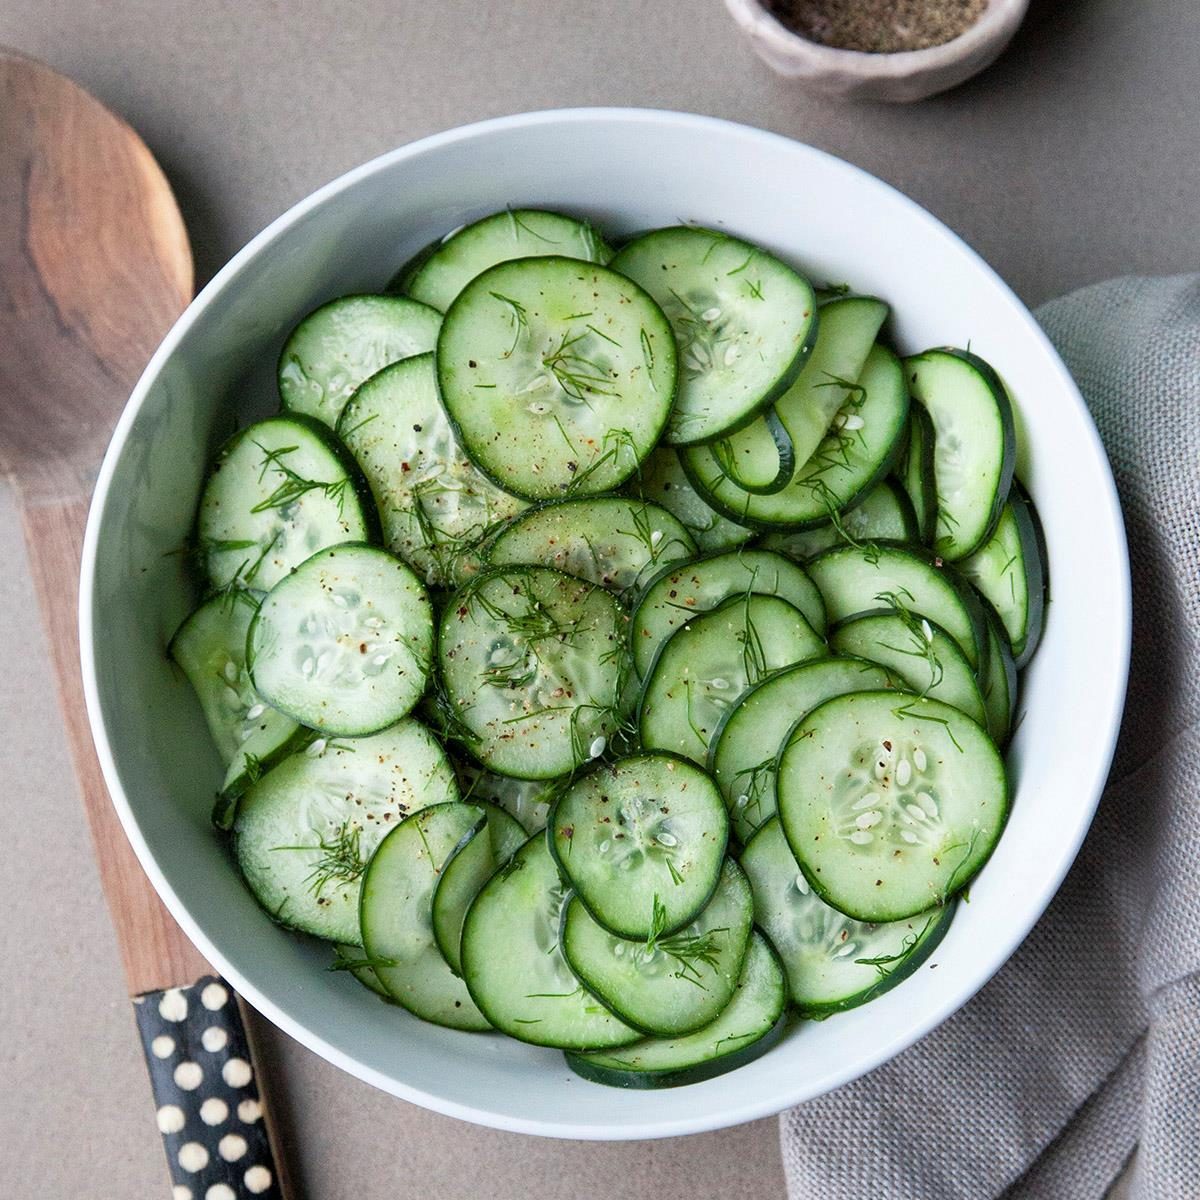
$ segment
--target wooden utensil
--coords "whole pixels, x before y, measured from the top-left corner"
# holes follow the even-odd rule
[[[285,1196],[237,1000],[164,909],[130,848],[108,796],[91,740],[82,693],[77,626],[77,584],[86,512],[97,465],[129,393],[160,339],[191,298],[194,274],[187,235],[169,185],[145,145],[129,127],[71,81],[26,56],[0,47],[0,436],[0,466],[11,482],[21,511],[32,574],[49,640],[69,743],[148,1064],[176,1198],[219,1200]]]

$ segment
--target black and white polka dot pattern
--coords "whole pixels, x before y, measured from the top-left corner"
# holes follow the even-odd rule
[[[167,1154],[173,1185],[172,1200],[280,1200],[282,1195],[263,1117],[262,1102],[252,1067],[246,1034],[233,992],[222,980],[208,975],[187,988],[174,988],[135,997],[135,1011],[152,1083],[158,1123]]]

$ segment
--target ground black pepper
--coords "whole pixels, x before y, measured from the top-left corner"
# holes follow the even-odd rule
[[[928,48],[946,43],[961,35],[981,17],[987,6],[987,0],[768,0],[768,7],[783,24],[805,38],[832,47],[877,53],[891,53]]]

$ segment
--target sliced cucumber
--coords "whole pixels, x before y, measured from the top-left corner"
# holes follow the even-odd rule
[[[917,404],[910,407],[910,423],[907,442],[904,453],[897,467],[897,475],[909,499],[916,517],[918,534],[915,539],[927,545],[933,545],[937,529],[937,492],[934,468],[934,430],[928,414],[921,405]]]
[[[598,494],[619,486],[652,450],[670,414],[676,386],[676,353],[670,326],[655,302],[632,281],[603,267],[557,256],[504,262],[468,283],[446,314],[437,346],[438,382],[443,401],[461,442],[475,463],[503,489],[531,499]]]
[[[900,921],[872,925],[849,918],[820,899],[799,869],[777,818],[770,819],[756,832],[739,859],[753,887],[755,922],[771,940],[787,972],[791,1000],[802,1016],[816,1019],[861,1005],[892,988],[922,964],[941,940],[953,915],[952,903]]]
[[[910,548],[885,545],[842,546],[824,552],[808,562],[808,571],[822,593],[831,623],[896,603],[939,624],[957,643],[973,669],[978,669],[986,648],[986,634],[981,607],[967,585],[956,576]]]
[[[653,932],[648,939],[633,941],[617,937],[594,920],[577,895],[565,908],[561,947],[570,966],[586,987],[626,1023],[655,1036],[678,1036],[701,1029],[717,1018],[733,995],[750,939],[754,907],[750,884],[734,860],[726,859],[711,899],[694,919],[673,935]]]
[[[718,1018],[703,1029],[682,1037],[641,1040],[623,1049],[566,1054],[567,1063],[579,1076],[596,1083],[629,1088],[663,1088],[693,1084],[734,1069],[765,1053],[781,1037],[785,1027],[784,1012],[787,1001],[787,986],[782,966],[768,942],[759,933],[752,934],[734,996]]]
[[[725,717],[710,748],[709,769],[725,799],[735,834],[744,845],[756,829],[776,812],[775,778],[779,751],[796,722],[821,703],[839,694],[893,686],[889,675],[882,667],[854,658],[821,658],[787,667],[768,676],[746,692]]]
[[[793,443],[787,431],[771,406],[742,430],[710,443],[711,455],[723,472],[736,487],[748,492],[769,494],[783,489],[791,479],[797,465]]]
[[[456,759],[455,768],[464,799],[486,804],[493,804],[503,809],[518,821],[529,834],[545,828],[551,806],[565,780],[524,780],[496,774],[476,764]]]
[[[1002,758],[986,731],[955,708],[935,700],[890,692],[861,692],[831,699],[803,718],[781,753],[777,782],[778,812],[786,838],[812,889],[829,904],[859,921],[901,921],[942,903],[972,880],[989,856],[1003,829],[1009,806],[1008,785]]]
[[[433,647],[433,622],[429,595],[407,564],[383,550],[372,546],[342,545],[318,552],[295,569],[266,595],[248,631],[247,662],[257,690],[271,705],[313,729],[331,735],[360,736],[392,725],[413,709],[428,683]]]
[[[816,330],[816,302],[810,283],[766,251],[718,231],[679,226],[653,231],[630,240],[617,254],[610,265],[644,287],[667,314],[679,345],[680,363],[679,392],[664,441],[679,445],[708,440],[747,423],[791,384],[806,357]]]
[[[645,748],[672,751],[703,765],[707,758],[708,748],[725,714],[748,688],[774,669],[825,654],[825,644],[795,607],[776,597],[748,594],[732,599],[678,629],[662,647],[646,679],[638,715],[640,735]]]
[[[361,947],[334,943],[334,960],[328,970],[345,970],[362,985],[389,1003],[396,1003],[380,982],[369,960]]]
[[[255,690],[245,664],[247,635],[259,604],[248,592],[234,589],[208,599],[183,622],[168,645],[168,653],[184,672],[197,696],[216,749],[227,769],[222,791],[226,801],[237,798],[249,783],[294,750],[304,735],[294,720],[266,704]],[[232,804],[220,801],[214,819],[226,829],[232,816]]]
[[[762,550],[746,549],[715,555],[664,571],[649,585],[633,613],[630,636],[637,673],[644,678],[665,641],[694,617],[715,608],[731,598],[751,593],[778,596],[798,609],[816,633],[823,634],[826,627],[825,609],[819,590],[801,567],[774,553]]]
[[[551,847],[561,868],[592,915],[607,929],[625,938],[647,938],[676,931],[698,916],[717,887],[730,829],[721,796],[709,776],[693,764],[670,754],[638,754],[598,768],[567,788],[559,798],[548,825]]]
[[[367,379],[389,363],[434,350],[442,317],[436,309],[404,297],[383,295],[355,295],[335,299],[305,317],[291,333],[283,347],[278,366],[278,382],[284,410],[306,414],[334,428],[349,396]]]
[[[986,711],[985,727],[998,746],[1004,747],[1010,735],[1018,692],[1017,668],[1001,622],[989,605],[985,609],[988,630],[988,649],[980,679],[980,688]]]
[[[501,808],[488,805],[482,807],[487,815],[485,824],[468,835],[453,851],[442,867],[432,898],[432,929],[437,946],[446,962],[456,974],[461,974],[460,943],[467,909],[487,880],[521,848],[528,836],[520,823]]]
[[[905,370],[911,394],[929,413],[934,433],[934,468],[938,515],[934,549],[947,561],[957,561],[973,553],[991,533],[1010,489],[1015,459],[1015,436],[1011,405],[1002,382],[987,362],[968,351],[950,348],[931,350],[905,360]]]
[[[780,491],[789,481],[794,471],[814,456],[829,432],[834,419],[852,397],[851,389],[841,384],[857,382],[889,309],[883,301],[870,297],[846,296],[826,301],[818,309],[819,322],[812,352],[793,385],[778,399],[769,418],[756,421],[712,446],[712,461],[724,471],[734,485],[752,493]],[[793,466],[785,471],[787,459]]]
[[[972,555],[960,561],[959,568],[994,608],[1008,637],[1018,668],[1031,658],[1040,638],[1043,625],[1048,576],[1044,538],[1036,511],[1024,489],[1015,481],[993,533]]]
[[[467,284],[491,267],[510,260],[553,255],[604,264],[612,257],[611,249],[590,223],[553,212],[530,209],[509,209],[484,218],[455,231],[434,246],[405,278],[403,290],[416,299],[444,312]]]
[[[215,827],[226,831],[232,827],[239,798],[267,772],[290,756],[307,748],[317,736],[314,732],[278,714],[268,719],[267,714],[275,711],[268,708],[261,716],[254,736],[247,740],[228,766],[210,818]],[[290,731],[287,737],[281,737],[283,720],[287,721]]]
[[[564,1049],[609,1048],[628,1044],[638,1038],[638,1032],[625,1025],[583,987],[566,962],[560,947],[560,931],[567,892],[543,834],[535,834],[486,884],[468,909],[461,940],[461,962],[464,978],[478,1007],[495,1027],[521,1041]]]
[[[280,923],[343,944],[360,944],[358,902],[363,872],[377,844],[404,816],[432,804],[458,799],[458,791],[450,761],[430,731],[410,717],[385,731],[368,737],[314,742],[307,750],[287,758],[253,785],[240,800],[233,829],[235,855],[247,882],[259,903]]]
[[[531,564],[550,566],[620,593],[637,589],[654,574],[674,562],[696,555],[695,541],[678,518],[660,506],[635,498],[609,496],[550,502],[527,511],[501,531],[489,547],[488,560],[491,565]]]
[[[744,544],[754,536],[754,531],[719,514],[700,497],[687,478],[677,451],[670,447],[659,445],[642,465],[638,477],[633,480],[631,490],[642,497],[658,503],[678,517],[692,535],[701,553],[712,553]]]
[[[905,687],[916,693],[951,705],[982,725],[986,725],[987,717],[983,698],[973,670],[953,638],[934,622],[901,606],[852,618],[840,623],[830,634],[830,646],[836,653],[854,656],[880,664]]]
[[[625,640],[627,620],[616,598],[598,586],[544,567],[509,567],[481,577],[454,596],[443,614],[437,651],[451,723],[477,758],[494,771],[527,779],[553,779],[600,755],[620,722],[629,666]]]
[[[267,591],[313,553],[334,544],[372,540],[376,522],[367,489],[352,461],[324,425],[301,415],[270,417],[235,434],[221,449],[203,490],[197,521],[197,539],[209,584],[218,589],[232,586]]]
[[[488,532],[526,507],[526,502],[500,489],[476,467],[458,445],[438,395],[433,355],[421,355],[384,369],[360,387],[347,404],[336,429],[366,477],[380,513],[385,545],[412,565],[431,585],[448,586],[458,584],[478,567],[478,545]]]
[[[871,350],[856,385],[814,453],[798,467],[784,488],[765,495],[749,492],[737,486],[724,471],[713,446],[692,447],[683,452],[681,459],[695,489],[710,505],[734,521],[767,529],[807,527],[827,523],[836,513],[854,504],[885,476],[903,444],[907,428],[909,401],[899,360],[887,349],[878,345]]]
[[[484,812],[476,806],[455,801],[430,806],[406,818],[384,838],[372,856],[361,883],[360,917],[363,945],[375,975],[390,996],[417,1017],[452,1028],[478,1031],[491,1027],[471,999],[465,984],[443,959],[435,943],[432,922],[433,896],[444,866],[462,843],[486,827]]]
[[[766,535],[759,544],[765,549],[771,549],[802,563],[834,545],[880,541],[919,542],[916,519],[906,494],[897,483],[887,479],[878,483],[853,507],[838,514],[835,519],[823,525],[803,530],[773,532]]]

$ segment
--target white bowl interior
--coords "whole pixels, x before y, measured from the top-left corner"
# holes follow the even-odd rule
[[[898,1052],[964,1002],[1003,963],[1050,901],[1089,824],[1107,769],[1123,699],[1129,628],[1127,564],[1120,516],[1104,453],[1071,379],[1028,313],[978,257],[919,207],[863,172],[812,148],[750,129],[700,117],[632,110],[581,110],[501,119],[427,139],[368,164],[319,192],[271,226],[222,271],[171,332],[133,395],[102,470],[85,550],[81,617],[88,702],[107,782],[138,855],[172,912],[205,953],[256,1007],[309,1047],[370,1083],[445,1113],[516,1131],[585,1138],[653,1137],[715,1128],[770,1114],[855,1077]],[[1049,547],[1054,594],[1042,648],[1025,678],[1020,727],[1011,754],[1016,796],[1007,832],[929,966],[867,1008],[799,1027],[765,1057],[723,1078],[662,1093],[626,1093],[574,1078],[556,1053],[426,1025],[380,1002],[344,974],[327,972],[328,948],[274,927],[244,888],[207,820],[220,769],[189,687],[165,660],[164,643],[194,601],[177,552],[187,537],[208,453],[234,422],[274,406],[273,366],[283,335],[308,309],[341,292],[378,289],[407,256],[456,225],[505,205],[545,205],[582,213],[616,234],[685,219],[752,237],[823,281],[845,281],[894,305],[893,333],[903,350],[967,342],[1006,378],[1019,408],[1019,471],[1039,504]]]

